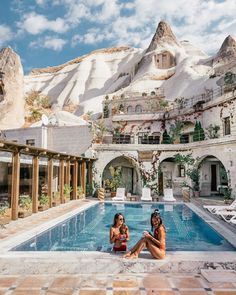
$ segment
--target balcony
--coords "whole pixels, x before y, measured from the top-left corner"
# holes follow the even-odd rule
[[[112,142],[114,144],[130,144],[134,143],[134,139],[131,135],[125,134],[121,134],[119,135],[113,135]]]
[[[138,139],[138,144],[159,144],[160,142],[160,136],[139,136]]]

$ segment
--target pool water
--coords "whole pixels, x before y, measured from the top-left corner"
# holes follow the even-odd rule
[[[236,249],[184,204],[167,205],[161,204],[140,204],[142,203],[129,204],[101,203],[95,205],[55,226],[12,249],[15,251],[110,251],[112,246],[109,242],[109,230],[114,218],[115,213],[120,212],[125,216],[125,223],[129,226],[130,234],[129,249],[141,238],[143,230],[150,230],[150,216],[154,209],[159,208],[166,230],[167,239],[166,243],[168,251],[233,251]]]

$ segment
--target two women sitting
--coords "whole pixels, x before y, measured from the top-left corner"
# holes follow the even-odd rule
[[[146,249],[150,252],[153,257],[157,259],[161,259],[165,258],[166,246],[166,232],[160,215],[159,210],[155,210],[151,215],[150,221],[151,225],[152,233],[145,231],[143,233],[143,237],[135,244],[131,250],[124,255],[124,258],[137,258],[142,250]],[[114,217],[114,222],[110,229],[110,243],[114,244],[113,249],[115,251],[127,251],[127,242],[129,239],[129,230],[127,225],[125,225],[125,221],[124,217],[121,213],[117,213]]]

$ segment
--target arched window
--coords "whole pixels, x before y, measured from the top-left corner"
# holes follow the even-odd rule
[[[135,108],[135,113],[141,113],[142,111],[142,106],[141,105],[137,105]]]
[[[132,106],[128,106],[127,109],[127,113],[132,113],[133,111],[133,107]]]
[[[3,89],[1,85],[0,86],[0,95],[3,95]]]

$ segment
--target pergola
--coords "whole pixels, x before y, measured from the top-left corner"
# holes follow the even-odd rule
[[[0,152],[10,152],[12,156],[12,168],[11,191],[10,195],[11,199],[10,205],[11,209],[11,219],[14,220],[18,219],[18,205],[19,199],[20,177],[20,173],[21,155],[27,155],[32,157],[32,213],[38,213],[39,197],[39,161],[40,157],[47,158],[47,194],[49,198],[49,207],[52,207],[53,194],[52,190],[53,180],[53,161],[59,161],[59,185],[60,203],[65,203],[64,190],[65,183],[72,186],[72,193],[71,198],[74,200],[78,199],[77,190],[78,181],[81,185],[85,194],[86,194],[86,183],[92,185],[92,163],[97,159],[72,155],[36,147],[3,140],[0,140]],[[78,170],[80,172],[78,180]],[[86,173],[88,178],[86,181]]]

